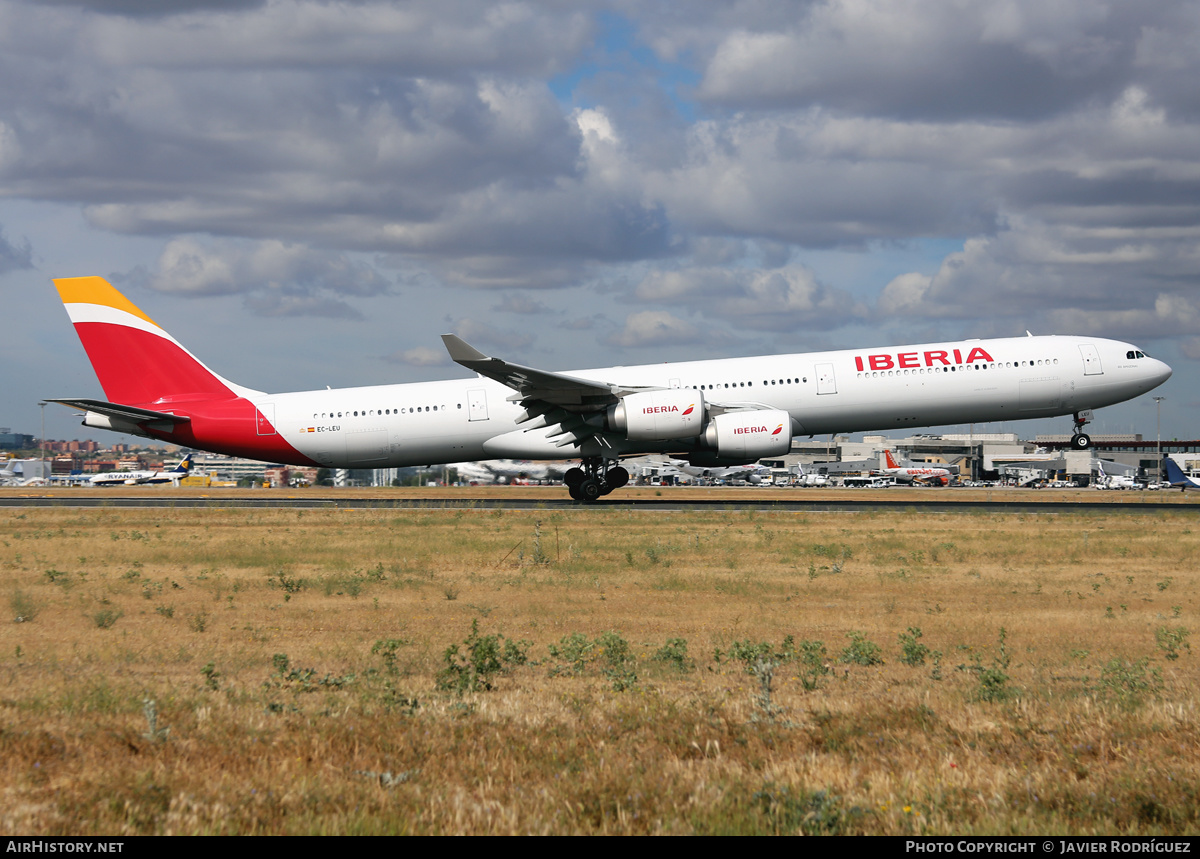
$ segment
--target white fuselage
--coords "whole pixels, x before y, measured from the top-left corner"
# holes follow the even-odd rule
[[[1122,342],[1076,335],[1011,338],[570,371],[570,376],[628,387],[702,389],[705,402],[733,408],[741,404],[785,410],[791,416],[793,436],[1050,417],[1098,408],[1134,398],[1161,384],[1172,372],[1167,365]],[[593,438],[580,445],[559,446],[551,428],[517,424],[523,409],[510,399],[514,391],[487,378],[253,396],[253,401],[287,443],[312,461],[334,467],[391,467],[498,458],[563,459],[602,453],[622,455],[689,450],[681,441],[632,442],[616,433],[607,435],[604,449]]]

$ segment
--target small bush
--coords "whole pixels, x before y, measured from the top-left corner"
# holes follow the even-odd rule
[[[881,654],[881,648],[866,638],[864,633],[856,631],[846,633],[851,642],[842,652],[841,660],[845,663],[866,666],[879,665],[884,664]]]
[[[917,640],[923,636],[920,627],[909,627],[906,633],[900,634],[899,639],[902,648],[901,661],[906,665],[913,667],[923,666],[930,653],[929,648]]]
[[[201,673],[205,678],[205,684],[208,689],[215,691],[219,691],[219,680],[221,676],[219,672],[215,669],[215,663],[209,662],[201,669]]]
[[[1102,694],[1117,699],[1119,703],[1129,707],[1139,707],[1145,695],[1161,692],[1162,684],[1161,673],[1157,667],[1147,670],[1149,659],[1144,657],[1132,662],[1116,658],[1112,659],[1102,668],[1098,691]]]
[[[558,645],[549,645],[548,650],[552,658],[564,661],[550,668],[549,673],[551,677],[565,674],[582,675],[590,665],[596,665],[604,676],[611,681],[613,691],[623,691],[633,687],[637,683],[636,661],[627,641],[617,633],[611,631],[602,634],[592,641],[579,632],[562,637]],[[684,642],[684,656],[686,659],[686,643]]]
[[[976,674],[978,685],[976,693],[977,700],[989,702],[1001,701],[1013,696],[1015,692],[1008,686],[1009,676],[1007,672],[1011,659],[1006,647],[1006,630],[1002,627],[999,633],[998,651],[990,667],[984,666],[980,656],[976,654],[974,666],[958,666],[962,669],[970,670]]]
[[[1179,647],[1190,651],[1190,646],[1186,640],[1189,634],[1188,629],[1181,627],[1170,627],[1164,626],[1156,630],[1155,636],[1158,647],[1164,651],[1167,659],[1173,661],[1179,658]]]
[[[32,597],[20,589],[14,591],[10,598],[10,606],[13,616],[14,622],[20,623],[25,622],[32,622],[38,614],[38,606]]]
[[[107,629],[111,628],[123,616],[123,612],[118,609],[105,608],[96,612],[91,616],[96,628]]]
[[[548,653],[555,659],[563,660],[566,664],[551,667],[549,675],[554,676],[566,673],[582,674],[592,657],[595,646],[586,636],[580,633],[573,633],[562,638],[558,645],[548,645]]]
[[[680,673],[689,673],[695,670],[695,661],[688,656],[686,639],[678,638],[671,638],[651,656],[651,660],[657,663],[669,666]]]
[[[492,690],[495,676],[527,661],[527,652],[530,642],[505,640],[501,635],[478,635],[478,619],[473,619],[469,636],[464,641],[461,653],[458,644],[451,644],[443,654],[445,665],[437,678],[437,688],[460,695],[471,692]]]
[[[758,805],[760,812],[772,820],[775,834],[831,835],[852,834],[852,826],[863,817],[863,811],[857,807],[845,808],[840,796],[824,790],[810,792],[801,790],[793,792],[790,788],[766,784],[764,788],[754,793],[752,798]]]
[[[599,657],[602,663],[602,672],[611,682],[614,691],[623,691],[631,688],[637,683],[636,660],[630,650],[628,642],[615,632],[606,632],[597,638],[596,642],[600,652]]]

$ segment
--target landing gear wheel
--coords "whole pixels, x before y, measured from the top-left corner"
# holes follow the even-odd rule
[[[1072,436],[1071,443],[1072,449],[1081,451],[1089,449],[1091,446],[1091,439],[1087,434],[1079,433]]]
[[[605,479],[608,486],[608,490],[611,491],[622,488],[629,483],[629,474],[627,470],[622,467],[618,466],[608,470],[605,475]]]
[[[586,503],[590,503],[595,501],[603,494],[603,488],[598,480],[592,479],[585,479],[574,492],[578,493],[578,499]]]
[[[578,501],[583,501],[585,500],[580,491],[580,487],[578,486],[568,486],[568,491],[571,498]]]
[[[564,484],[570,489],[575,489],[586,479],[586,475],[583,469],[577,467],[573,467],[566,472],[564,476]]]

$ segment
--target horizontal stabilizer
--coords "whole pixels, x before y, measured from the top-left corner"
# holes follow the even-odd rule
[[[165,421],[174,424],[187,423],[191,421],[191,417],[183,416],[91,399],[50,399],[46,401],[58,403],[85,411],[99,414],[125,422],[137,424],[149,421]]]

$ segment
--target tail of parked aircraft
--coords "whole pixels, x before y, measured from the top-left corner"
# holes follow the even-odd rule
[[[114,404],[133,405],[159,404],[173,400],[230,398],[255,393],[230,382],[208,368],[102,277],[55,279],[55,285],[108,399]]]
[[[168,473],[173,474],[177,474],[181,477],[188,475],[193,465],[193,454],[189,453],[172,469]]]
[[[1175,461],[1167,455],[1162,461],[1165,467],[1166,481],[1172,486],[1179,486],[1182,490],[1193,489],[1200,489],[1200,484],[1186,475]]]
[[[891,469],[895,469],[900,467],[895,461],[890,450],[885,448],[884,451],[886,462],[886,466]]]

